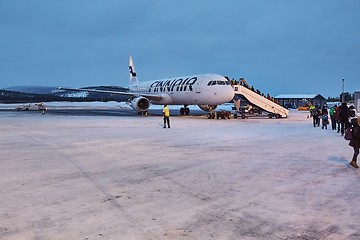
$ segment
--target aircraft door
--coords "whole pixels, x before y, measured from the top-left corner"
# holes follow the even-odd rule
[[[194,85],[193,84],[194,90],[197,94],[199,94],[201,93],[201,85],[202,79],[197,78],[197,79]]]

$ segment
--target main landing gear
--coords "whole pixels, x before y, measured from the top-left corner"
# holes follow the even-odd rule
[[[184,105],[184,107],[181,107],[180,110],[180,114],[183,115],[189,115],[190,111],[190,109],[186,106],[188,105]]]
[[[138,111],[138,115],[148,116],[148,110],[142,112],[140,111]]]

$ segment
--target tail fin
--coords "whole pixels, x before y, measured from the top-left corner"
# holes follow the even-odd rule
[[[137,78],[137,77],[134,65],[132,59],[131,55],[129,58],[129,62],[130,78],[130,83],[135,83],[139,82]]]

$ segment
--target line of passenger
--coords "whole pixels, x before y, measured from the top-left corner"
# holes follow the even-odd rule
[[[321,110],[319,106],[310,105],[310,114],[313,119],[313,126],[315,127],[320,125],[320,116],[322,120],[322,129],[327,129],[327,124],[329,124],[328,115],[329,113],[332,129],[333,130],[337,130],[337,133],[341,133],[341,137],[345,135],[345,139],[349,141],[349,145],[353,148],[354,152],[353,156],[349,164],[355,168],[359,168],[357,162],[357,158],[359,154],[360,142],[360,116],[356,117],[355,110],[354,106],[348,107],[346,102],[343,102],[340,106],[335,105],[329,109],[331,110],[328,113],[326,104]],[[347,135],[348,132],[350,136]]]
[[[322,129],[327,129],[326,125],[331,123],[331,130],[337,130],[337,133],[341,133],[342,137],[344,135],[345,129],[349,128],[351,124],[350,123],[349,118],[355,117],[355,113],[354,106],[348,107],[346,102],[343,102],[340,106],[334,105],[328,110],[325,104],[322,108],[316,105],[312,105],[309,107],[310,115],[313,119],[313,127],[320,126],[320,120],[322,120]],[[330,115],[330,121],[328,120]]]
[[[245,80],[244,78],[240,78],[239,81],[235,80],[234,77],[231,81],[228,77],[225,77],[226,79],[230,81],[230,83],[233,87],[235,85],[239,85],[243,86],[252,91],[267,99],[276,103],[279,104],[274,98],[269,95],[271,94],[266,94],[266,97],[264,93],[260,93],[262,92],[258,89],[255,90],[254,86],[250,86]]]

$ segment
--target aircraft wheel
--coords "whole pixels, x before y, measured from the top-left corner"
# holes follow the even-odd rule
[[[237,118],[237,114],[234,114],[234,118],[236,119]]]
[[[180,113],[181,115],[185,115],[185,110],[182,106],[180,109]]]
[[[184,109],[185,115],[189,115],[190,111],[191,110],[187,107]]]
[[[214,119],[215,117],[215,113],[211,112],[209,112],[208,115],[208,119]]]

